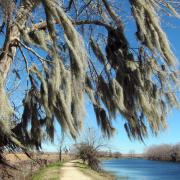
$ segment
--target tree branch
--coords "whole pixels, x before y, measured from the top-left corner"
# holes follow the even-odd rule
[[[41,62],[43,65],[45,61],[46,62],[49,62],[54,63],[52,61],[48,60],[47,60],[42,57],[35,51],[31,48],[25,45],[25,44],[18,40],[18,43],[24,47],[26,49],[36,56]]]
[[[79,25],[87,25],[92,24],[105,27],[107,29],[113,28],[111,26],[101,21],[97,20],[90,20],[74,21],[72,19],[72,22],[73,24],[78,26]],[[35,24],[30,28],[29,29],[27,32],[29,33],[39,30],[45,30],[47,27],[47,23],[48,22],[45,21]],[[58,21],[54,21],[54,24],[58,24]]]

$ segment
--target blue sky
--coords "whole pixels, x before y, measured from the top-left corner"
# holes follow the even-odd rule
[[[131,142],[128,138],[123,126],[124,125],[124,121],[122,117],[121,116],[116,119],[115,119],[113,123],[117,130],[113,137],[108,141],[107,139],[107,142],[112,149],[112,151],[119,151],[123,153],[127,153],[133,150],[137,153],[141,153],[149,146],[156,144],[173,144],[180,143],[180,112],[178,109],[174,109],[168,116],[167,120],[168,122],[168,128],[165,130],[159,133],[156,137],[150,134],[149,133],[149,137],[144,140],[144,144],[141,142],[133,140]],[[167,17],[162,19],[162,25],[170,41],[172,48],[178,59],[180,59],[180,20],[172,17]],[[91,106],[89,102],[87,100],[86,103],[86,112],[85,125],[84,123],[85,128],[88,127],[94,127],[99,133],[100,129],[97,127],[96,122],[95,115]],[[56,130],[57,128],[57,137],[54,145],[50,143],[43,144],[43,146],[44,150],[49,151],[57,151],[58,147],[58,143],[57,139],[59,136],[60,129],[57,124]],[[131,28],[127,28],[126,32],[129,40],[130,42],[132,37],[133,40],[132,32],[133,34],[134,29],[131,24],[128,24],[128,25]],[[67,143],[65,144],[69,145],[73,143],[73,141],[68,138],[66,139]]]

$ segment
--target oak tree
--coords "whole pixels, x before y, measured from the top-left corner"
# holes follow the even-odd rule
[[[24,150],[33,147],[40,148],[42,139],[47,136],[53,140],[54,134],[54,122],[58,120],[63,130],[68,132],[75,138],[80,130],[83,122],[84,114],[84,96],[87,94],[96,114],[97,122],[104,134],[110,137],[116,128],[112,126],[112,120],[121,114],[125,120],[124,127],[129,137],[142,140],[148,133],[148,126],[155,135],[162,129],[166,127],[166,117],[169,110],[175,106],[179,106],[176,93],[179,84],[177,62],[167,37],[161,26],[161,16],[172,15],[179,17],[178,11],[180,6],[178,1],[154,0],[137,0],[121,1],[115,0],[111,1],[101,0],[0,0],[0,18],[1,22],[0,35],[1,45],[0,54],[0,153],[7,149],[13,150],[17,148]],[[128,38],[126,31],[126,21],[134,26],[133,41],[134,47]],[[19,81],[24,82],[19,85]]]

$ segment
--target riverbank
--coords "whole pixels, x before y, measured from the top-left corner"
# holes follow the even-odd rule
[[[84,164],[80,161],[76,161],[75,164],[82,173],[83,173],[94,180],[115,180],[115,176],[107,171],[102,170],[98,172],[93,170],[85,164]]]

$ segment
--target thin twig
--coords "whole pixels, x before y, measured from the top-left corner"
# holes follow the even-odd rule
[[[20,51],[23,57],[25,62],[26,68],[28,74],[29,76],[29,70],[28,61],[20,45],[19,47]]]
[[[52,64],[52,61],[48,60],[47,60],[42,57],[35,51],[31,48],[27,46],[22,42],[18,40],[19,44],[21,45],[26,49],[36,56],[41,62],[43,65],[45,61],[46,62],[51,62]]]

